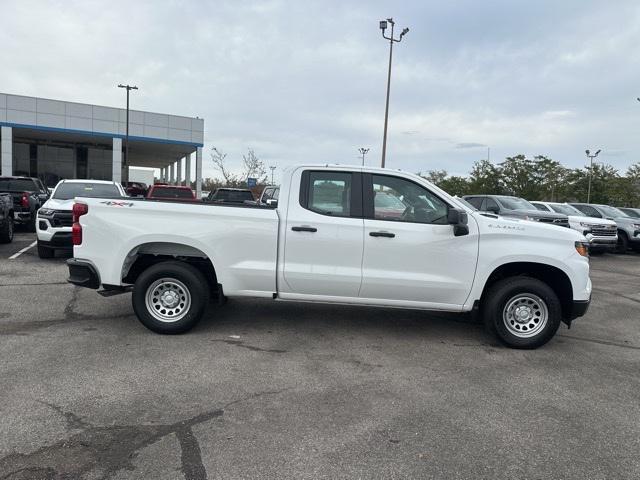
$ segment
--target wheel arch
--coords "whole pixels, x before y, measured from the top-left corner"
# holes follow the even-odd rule
[[[165,261],[176,260],[190,264],[199,270],[207,280],[212,294],[221,296],[222,290],[221,286],[218,282],[218,276],[212,261],[203,251],[193,246],[171,242],[147,242],[132,248],[126,256],[121,270],[121,282],[127,284],[133,284],[144,270],[152,266]]]
[[[489,276],[484,286],[480,301],[481,306],[484,304],[485,296],[491,286],[501,279],[519,276],[535,278],[547,284],[556,293],[561,304],[563,318],[568,318],[571,314],[573,302],[573,288],[570,279],[566,273],[558,267],[543,263],[529,262],[510,262],[496,267]]]

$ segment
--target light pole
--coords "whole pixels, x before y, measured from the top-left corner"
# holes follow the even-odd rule
[[[386,97],[385,118],[384,122],[383,145],[382,152],[381,167],[385,168],[388,119],[391,74],[392,58],[393,46],[394,42],[399,43],[403,37],[409,30],[409,28],[404,28],[401,33],[398,39],[394,39],[394,27],[395,23],[391,17],[386,20],[380,21],[379,25],[384,39],[389,40],[390,45],[388,71],[387,88]],[[391,25],[391,34],[388,38],[385,34],[389,22]]]
[[[271,170],[271,185],[274,185],[274,170],[278,167],[276,166],[269,166],[269,167]]]
[[[126,178],[125,181],[128,181],[128,170],[129,136],[129,96],[130,90],[138,90],[138,86],[134,86],[119,84],[118,88],[126,88],[126,126],[125,147],[125,151],[124,160],[123,164]]]
[[[588,192],[587,203],[590,203],[590,199],[591,187],[593,172],[593,159],[596,158],[601,151],[600,149],[596,151],[593,155],[591,154],[589,149],[588,148],[585,152],[587,156],[590,160],[590,169],[589,173]]]
[[[371,149],[362,147],[358,150],[362,157],[362,166],[366,165],[365,164],[365,156],[369,151]]]

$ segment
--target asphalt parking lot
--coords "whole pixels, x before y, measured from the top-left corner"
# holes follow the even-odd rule
[[[140,325],[132,313],[129,294],[108,298],[67,284],[65,259],[39,260],[34,247],[8,260],[35,240],[32,234],[21,232],[13,243],[0,248],[0,479],[402,478],[579,479],[640,479],[640,255],[605,255],[592,258],[593,302],[587,316],[576,321],[570,331],[563,325],[556,339],[537,351],[509,350],[498,345],[468,317],[431,315],[424,312],[235,300],[209,310],[208,318],[190,334],[170,337],[153,334]]]

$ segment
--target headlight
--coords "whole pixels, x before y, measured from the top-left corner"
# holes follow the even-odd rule
[[[634,225],[633,223],[634,228],[639,229],[640,229],[640,224],[635,223]]]
[[[45,216],[52,216],[55,211],[56,210],[46,208],[42,208],[38,210],[38,215]]]
[[[588,251],[588,242],[576,241],[574,245],[576,250],[578,254],[582,256],[587,257],[589,256]]]
[[[586,222],[580,222],[580,226],[588,228],[592,228],[593,226],[594,225]]]

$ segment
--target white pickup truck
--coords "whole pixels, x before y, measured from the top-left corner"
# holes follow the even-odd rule
[[[592,295],[586,239],[575,230],[478,212],[416,175],[392,170],[334,165],[293,167],[284,174],[278,204],[269,206],[164,203],[150,200],[75,198],[73,226],[74,258],[68,261],[71,284],[97,289],[101,287],[105,295],[132,290],[133,309],[141,322],[155,332],[169,334],[187,332],[201,319],[211,298],[260,297],[285,301],[319,302],[457,312],[478,311],[490,331],[509,347],[534,349],[552,339],[562,321],[569,323],[586,312]]]

